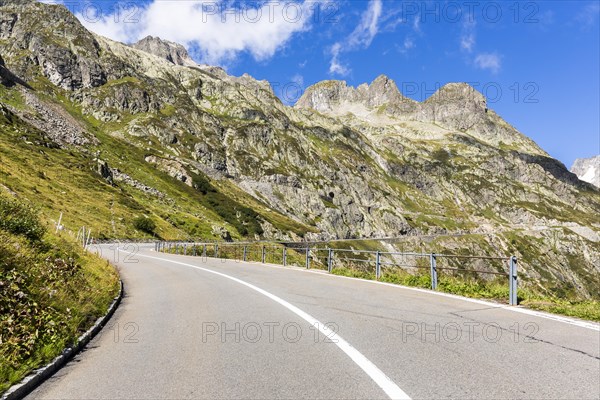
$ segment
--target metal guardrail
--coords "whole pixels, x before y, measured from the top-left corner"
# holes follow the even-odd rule
[[[429,269],[432,290],[438,290],[438,271],[451,271],[478,274],[487,274],[507,277],[509,285],[509,305],[518,305],[517,256],[497,257],[431,253],[397,252],[309,247],[290,247],[283,245],[278,246],[262,244],[240,243],[220,243],[168,242],[155,242],[155,251],[168,253],[203,257],[208,258],[232,258],[243,262],[251,261],[265,263],[279,264],[285,266],[290,265],[290,251],[294,256],[294,264],[298,265],[301,259],[304,268],[319,267],[332,273],[337,264],[343,266],[358,263],[374,269],[376,280],[380,280],[386,269],[393,268],[401,268],[406,271],[412,269]],[[478,269],[471,269],[464,267],[460,260],[479,260],[491,262],[506,263],[508,271],[494,271]],[[440,261],[445,261],[448,266],[440,265]]]

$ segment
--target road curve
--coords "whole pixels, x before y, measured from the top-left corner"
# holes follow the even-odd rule
[[[561,398],[600,399],[600,331],[455,298],[290,268],[279,268],[250,263],[158,254],[143,247],[129,254],[133,247],[117,252],[115,247],[102,246],[102,255],[118,265],[125,285],[125,295],[119,308],[108,325],[74,360],[28,396],[32,399],[189,399],[374,398],[408,397],[413,398],[519,398],[554,399]]]

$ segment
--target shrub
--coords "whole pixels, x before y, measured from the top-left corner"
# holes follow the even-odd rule
[[[30,206],[23,203],[17,200],[2,196],[0,196],[0,229],[3,229],[13,234],[23,236],[32,241],[39,241],[46,232],[46,228],[39,219],[37,211]]]
[[[451,156],[447,150],[443,149],[438,149],[432,153],[432,158],[442,164],[447,164],[451,157]]]
[[[155,228],[156,230],[156,225],[154,221],[152,219],[142,216],[134,219],[133,224],[136,229],[140,231],[145,232],[149,234],[154,234]]]

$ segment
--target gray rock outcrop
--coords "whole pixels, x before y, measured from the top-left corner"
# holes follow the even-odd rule
[[[573,165],[570,170],[573,173],[577,175],[580,180],[587,182],[599,188],[600,188],[600,155],[590,158],[576,159]]]
[[[166,60],[176,65],[187,66],[198,66],[189,55],[186,49],[182,45],[172,42],[160,39],[159,37],[148,36],[131,45],[132,47],[149,53]]]

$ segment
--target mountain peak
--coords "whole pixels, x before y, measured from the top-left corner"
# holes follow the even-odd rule
[[[580,180],[587,182],[600,188],[600,155],[589,158],[576,159],[573,165],[570,170],[573,173],[577,175]]]
[[[196,66],[197,64],[192,60],[184,46],[180,44],[162,39],[159,37],[148,36],[131,45],[131,47],[154,55],[164,59],[176,65],[189,66]]]
[[[400,92],[395,82],[385,75],[379,75],[366,89],[365,97],[364,95],[362,100],[366,101],[368,107],[378,107],[385,104],[394,103],[405,99]]]
[[[320,112],[326,112],[345,109],[344,105],[357,105],[372,109],[387,104],[396,103],[405,99],[400,92],[394,81],[384,75],[380,75],[370,84],[364,83],[355,88],[348,85],[346,81],[332,80],[322,81],[310,86],[296,104],[296,108],[307,109],[313,109]]]
[[[325,112],[332,111],[334,107],[350,95],[353,88],[348,88],[346,81],[330,80],[319,82],[307,88],[302,96],[294,106],[301,109],[312,109],[321,112]]]
[[[449,83],[443,86],[424,102],[427,103],[434,103],[432,102],[444,103],[472,104],[477,105],[485,110],[487,102],[485,96],[478,91],[472,86],[467,83],[461,82],[452,82],[454,83]]]

